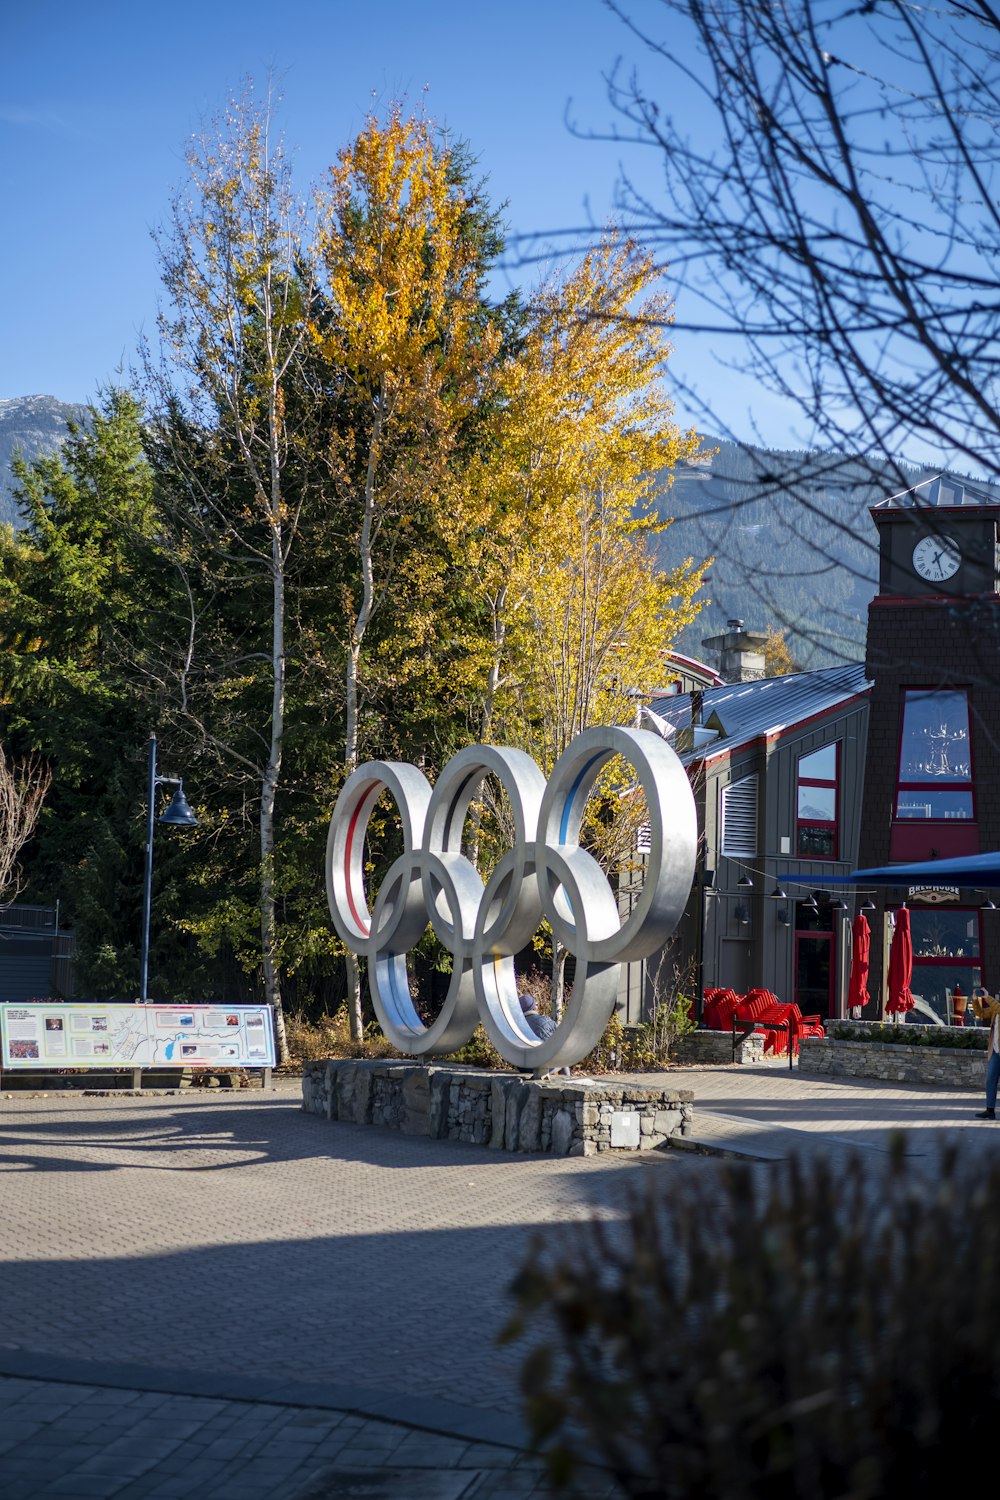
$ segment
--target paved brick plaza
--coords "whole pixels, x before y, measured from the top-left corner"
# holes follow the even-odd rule
[[[273,1092],[148,1098],[16,1097],[0,1098],[1,1260],[5,1296],[0,1301],[0,1471],[4,1500],[96,1495],[106,1500],[245,1500],[306,1495],[305,1482],[331,1461],[394,1476],[395,1492],[434,1499],[545,1494],[537,1463],[516,1453],[518,1352],[493,1343],[506,1314],[504,1290],[537,1229],[572,1236],[572,1225],[594,1212],[615,1218],[635,1182],[719,1172],[719,1158],[680,1152],[573,1159],[516,1156],[315,1119],[300,1110],[297,1082]],[[932,1168],[937,1141],[956,1135],[975,1152],[1000,1149],[1000,1128],[973,1120],[979,1093],[803,1078],[781,1067],[680,1069],[677,1080],[695,1090],[697,1136],[718,1149],[753,1155],[764,1173],[793,1153],[886,1153],[891,1130],[905,1129],[908,1155]],[[597,1474],[585,1494],[607,1495],[607,1480]]]
[[[302,1114],[294,1080],[272,1093],[108,1099],[53,1096],[0,1101],[0,1167],[3,1177],[1,1344],[80,1358],[255,1374],[279,1381],[333,1380],[515,1411],[518,1353],[492,1344],[505,1315],[504,1288],[537,1230],[599,1213],[616,1216],[638,1174],[717,1169],[713,1160],[674,1154],[651,1165],[634,1156],[600,1156],[587,1160],[511,1157],[466,1145],[397,1136],[387,1131],[325,1122]],[[911,1150],[926,1151],[932,1138],[955,1128],[976,1130],[976,1144],[1000,1145],[1000,1133],[972,1120],[977,1094],[801,1079],[777,1069],[699,1069],[680,1075],[696,1089],[696,1134],[769,1156],[793,1149],[886,1149],[886,1132],[899,1124],[913,1131]]]
[[[337,1380],[514,1411],[517,1352],[492,1346],[505,1312],[503,1293],[534,1228],[619,1209],[636,1165],[611,1157],[592,1163],[504,1157],[484,1149],[401,1137],[388,1132],[329,1124],[302,1114],[295,1089],[268,1095],[249,1093],[222,1099],[44,1099],[6,1104],[2,1129],[4,1283],[16,1292],[0,1305],[0,1342],[82,1358],[232,1371],[294,1381]]]

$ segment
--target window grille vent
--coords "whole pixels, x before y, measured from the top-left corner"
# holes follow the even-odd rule
[[[727,785],[722,792],[722,854],[728,857],[739,858],[753,858],[757,855],[758,778],[756,774]]]

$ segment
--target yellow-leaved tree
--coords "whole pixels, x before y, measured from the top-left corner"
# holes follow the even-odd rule
[[[785,630],[768,624],[763,652],[765,663],[765,677],[774,677],[793,673],[799,670],[787,641]]]
[[[316,348],[341,390],[339,417],[329,438],[332,481],[343,508],[346,540],[356,566],[342,596],[345,621],[345,771],[358,763],[366,688],[366,644],[379,611],[395,611],[412,642],[436,632],[446,553],[419,546],[421,533],[436,531],[438,514],[450,503],[456,449],[500,342],[499,333],[482,314],[483,256],[469,225],[475,214],[468,176],[422,115],[408,118],[395,106],[384,121],[371,116],[356,140],[339,153],[321,209],[320,253],[325,272],[325,307],[312,326]],[[361,1034],[360,978],[355,960],[348,954],[349,1007],[353,1034]]]
[[[671,305],[657,287],[653,259],[612,233],[574,271],[541,290],[521,349],[503,368],[491,446],[468,470],[469,495],[461,513],[463,554],[475,565],[487,619],[483,645],[481,733],[484,737],[525,747],[547,771],[575,735],[592,724],[634,722],[638,696],[662,683],[667,650],[702,605],[696,598],[707,564],[676,557],[664,568],[666,521],[653,514],[653,503],[677,462],[698,452],[698,434],[680,431],[662,383]],[[622,767],[610,767],[588,837],[607,869],[619,864],[643,814]],[[555,954],[554,1009],[560,1014],[564,954]]]

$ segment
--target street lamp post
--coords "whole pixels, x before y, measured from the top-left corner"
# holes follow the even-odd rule
[[[152,734],[149,741],[147,819],[140,982],[139,1003],[146,1003],[148,998],[147,987],[152,884],[153,848],[156,797],[157,788],[162,785],[172,785],[176,789],[159,822],[173,826],[192,827],[198,822],[184,795],[182,779],[157,775],[157,748],[156,735]]]

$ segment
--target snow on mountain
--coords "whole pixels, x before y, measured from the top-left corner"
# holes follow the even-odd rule
[[[17,451],[28,461],[56,450],[68,436],[67,424],[70,420],[80,425],[86,421],[88,409],[85,405],[66,403],[46,395],[32,395],[23,397],[0,400],[0,522],[18,522],[13,495],[13,479],[10,464]]]

